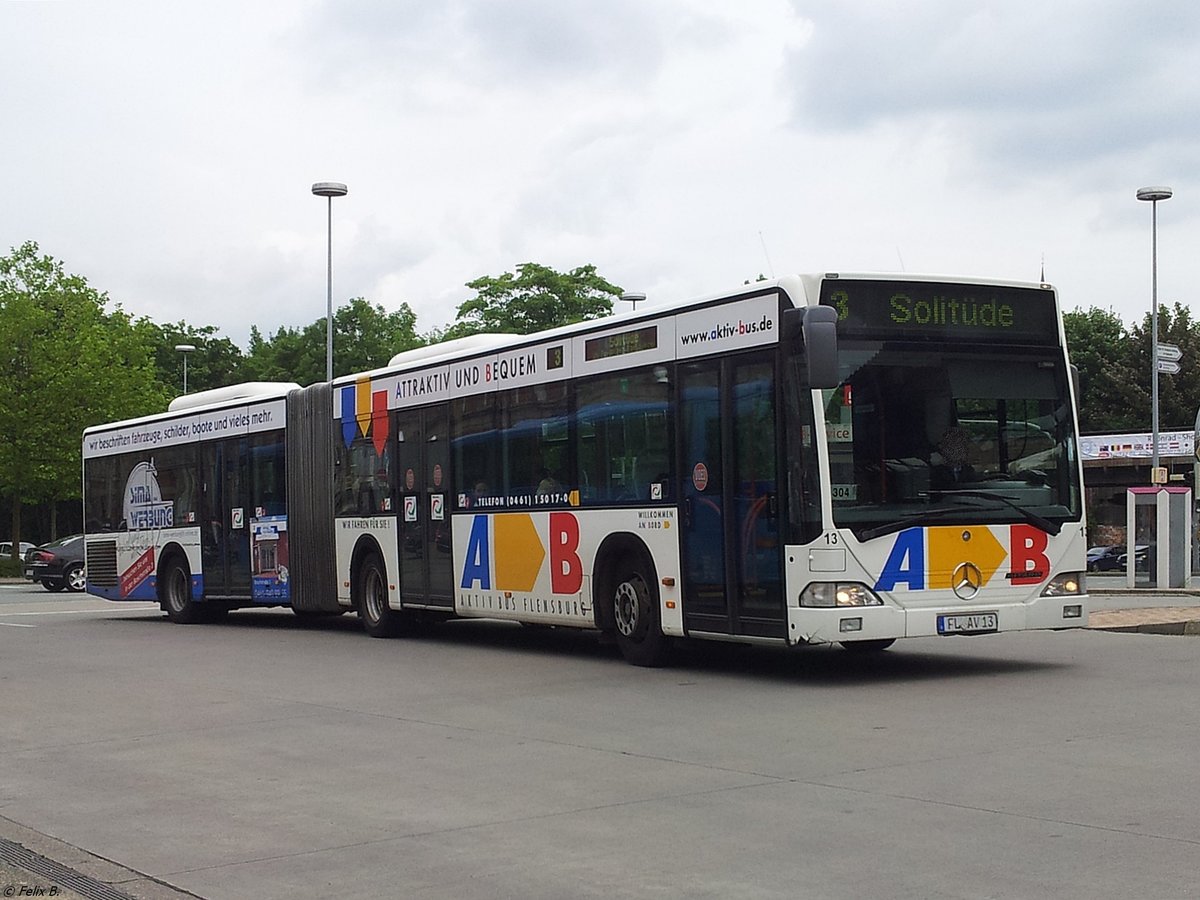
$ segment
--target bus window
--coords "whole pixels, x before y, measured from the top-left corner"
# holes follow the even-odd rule
[[[495,394],[484,393],[457,398],[451,404],[452,419],[451,432],[456,509],[485,507],[503,492],[499,479],[498,455],[494,446],[495,432]]]
[[[369,516],[390,510],[393,478],[390,443],[386,444],[382,454],[377,452],[372,438],[359,435],[347,449],[345,442],[338,440],[335,451],[336,467],[335,515]]]
[[[673,455],[670,451],[671,406],[669,378],[665,366],[601,376],[579,384],[576,390],[576,444],[579,473],[578,480],[582,504],[636,501],[642,502],[667,500],[667,488],[673,476]]]
[[[564,381],[516,388],[500,393],[498,404],[502,441],[503,492],[513,501],[540,504],[565,502],[570,478],[567,419],[567,386]]]

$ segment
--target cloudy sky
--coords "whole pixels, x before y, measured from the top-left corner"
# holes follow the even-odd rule
[[[376,0],[174,3],[111,1],[0,4],[0,94],[4,116],[0,155],[7,184],[0,220],[0,253],[31,239],[135,315],[214,326],[243,346],[252,324],[266,332],[325,316],[326,202],[310,193],[313,181],[345,181],[350,193],[334,202],[334,297],[414,307],[420,331],[448,323],[469,292],[463,283],[531,261],[566,270],[590,262],[609,280],[661,302],[720,291],[760,274],[835,270],[933,272],[1037,280],[1042,262],[1068,308],[1099,306],[1138,320],[1150,306],[1151,209],[1133,196],[1141,185],[1170,185],[1177,195],[1159,206],[1159,296],[1162,303],[1200,301],[1200,5],[1191,0],[1027,0],[891,2],[884,0]]]

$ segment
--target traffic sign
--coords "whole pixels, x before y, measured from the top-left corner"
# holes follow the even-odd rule
[[[1160,342],[1157,345],[1157,357],[1159,360],[1174,361],[1179,361],[1182,356],[1180,348],[1176,345]]]
[[[1180,371],[1180,363],[1162,358],[1157,359],[1157,371],[1166,374],[1178,374]]]

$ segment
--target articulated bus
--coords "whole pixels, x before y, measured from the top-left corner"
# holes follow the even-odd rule
[[[882,650],[899,638],[1086,627],[1085,536],[1074,395],[1056,293],[1049,285],[915,276],[823,274],[756,283],[731,294],[595,320],[530,336],[480,335],[399,354],[383,369],[315,385],[251,384],[183,396],[163,414],[86,430],[83,443],[88,591],[111,599],[156,601],[176,623],[203,621],[239,607],[288,606],[305,617],[355,611],[371,636],[398,635],[420,620],[478,617],[591,629],[612,637],[630,663],[657,666],[678,638],[706,638],[788,646],[837,643],[854,650]]]

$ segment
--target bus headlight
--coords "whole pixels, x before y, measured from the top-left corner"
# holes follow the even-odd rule
[[[1046,597],[1070,596],[1079,595],[1085,592],[1086,588],[1083,573],[1070,572],[1058,575],[1051,579],[1040,595]]]
[[[861,583],[836,582],[834,583],[815,583],[808,585],[800,595],[800,607],[841,607],[882,606],[883,602],[874,592]]]

